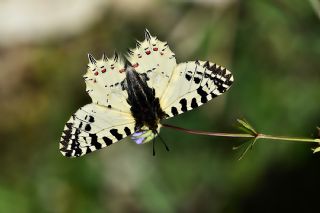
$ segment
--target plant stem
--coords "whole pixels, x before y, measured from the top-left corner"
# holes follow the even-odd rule
[[[320,139],[306,138],[293,137],[281,136],[275,136],[269,135],[259,134],[258,133],[257,138],[263,139],[278,140],[286,141],[297,142],[302,142],[319,143],[320,141]]]
[[[254,138],[255,140],[262,139],[279,140],[283,141],[300,142],[319,143],[320,143],[320,139],[318,138],[312,139],[314,138],[302,138],[292,137],[280,136],[276,136],[261,134],[250,134],[232,133],[228,133],[210,132],[193,130],[182,128],[167,124],[162,124],[163,127],[170,128],[185,132],[190,134],[203,135],[212,136],[223,137],[242,138]]]

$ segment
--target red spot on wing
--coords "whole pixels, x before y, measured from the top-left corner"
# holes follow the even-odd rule
[[[140,64],[136,63],[132,66],[135,68],[139,66],[139,65]]]
[[[158,48],[156,47],[153,48],[154,51],[158,51]]]
[[[150,49],[149,51],[148,49],[145,53],[148,55],[151,53]]]
[[[100,72],[105,73],[106,71],[106,69],[102,69],[102,71]]]
[[[165,53],[161,52],[159,53],[162,55]]]
[[[99,74],[97,70],[94,74],[95,75],[97,76]]]

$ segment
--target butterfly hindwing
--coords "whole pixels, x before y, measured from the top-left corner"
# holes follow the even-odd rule
[[[168,86],[160,100],[160,104],[165,113],[171,117],[193,109],[207,102],[213,98],[220,95],[229,89],[229,88],[233,82],[233,77],[230,71],[220,66],[210,62],[196,61],[192,61],[179,64],[174,70]]]
[[[167,87],[173,71],[177,64],[176,63],[175,55],[170,49],[167,43],[160,41],[155,37],[151,36],[150,32],[147,29],[145,32],[145,40],[141,42],[137,42],[137,46],[135,49],[131,49],[127,58],[128,60],[138,73],[142,74],[146,76],[147,83],[149,87],[154,89],[156,97],[161,97],[166,88]]]
[[[128,96],[127,93],[123,87],[123,83],[125,79],[125,66],[123,61],[119,58],[117,54],[110,58],[106,58],[104,54],[101,60],[95,60],[92,55],[89,54],[89,61],[87,73],[84,76],[86,84],[86,91],[91,96],[92,102],[101,105],[123,112],[130,113],[130,107],[127,101]]]
[[[92,103],[84,106],[74,113],[66,124],[60,142],[60,150],[62,154],[68,157],[78,157],[112,144],[134,133],[134,127],[135,123],[133,118],[126,113],[124,113],[101,106]]]

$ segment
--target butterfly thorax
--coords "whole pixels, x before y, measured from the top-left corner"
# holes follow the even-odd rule
[[[128,94],[128,98],[127,101],[130,106],[131,113],[135,120],[135,130],[137,131],[141,129],[146,127],[151,130],[155,132],[157,131],[160,120],[166,117],[166,113],[162,110],[160,106],[159,99],[155,95],[155,91],[147,85],[147,77],[138,73],[134,68],[128,67],[126,70],[126,77],[124,87]]]

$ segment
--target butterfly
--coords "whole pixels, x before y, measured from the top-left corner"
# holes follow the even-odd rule
[[[128,50],[125,61],[116,54],[108,59],[104,53],[100,60],[95,59],[92,55],[88,54],[89,61],[87,71],[83,77],[86,84],[86,90],[93,102],[82,107],[72,115],[65,125],[60,142],[60,150],[63,155],[69,157],[78,157],[103,148],[117,142],[126,137],[130,136],[138,145],[153,140],[159,134],[162,121],[196,108],[227,91],[233,83],[234,79],[230,71],[223,67],[207,61],[190,61],[177,64],[175,55],[170,49],[167,42],[162,42],[145,29],[145,41],[137,41],[136,48]]]

